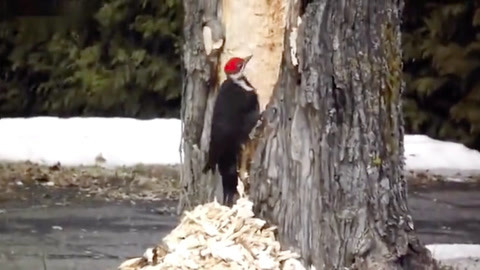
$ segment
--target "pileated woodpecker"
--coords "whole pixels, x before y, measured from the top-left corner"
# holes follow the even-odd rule
[[[228,206],[232,206],[234,197],[238,181],[237,164],[237,160],[241,150],[242,144],[246,142],[249,138],[249,134],[256,125],[260,117],[258,97],[255,89],[244,76],[244,68],[252,56],[243,59],[236,57],[232,58],[225,64],[224,68],[227,78],[220,86],[214,108],[211,129],[211,135],[207,162],[203,170],[203,174],[211,170],[214,172],[217,165],[222,178],[223,192],[223,203]]]

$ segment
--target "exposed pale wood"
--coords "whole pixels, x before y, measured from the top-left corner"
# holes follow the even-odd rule
[[[246,67],[246,76],[258,92],[261,111],[269,101],[275,84],[277,81],[283,49],[285,22],[286,6],[287,0],[222,0],[222,21],[225,28],[225,42],[224,49],[221,59],[221,67],[225,64],[228,59],[234,56],[238,56],[243,57],[249,55],[254,55]],[[221,82],[225,79],[225,74],[220,69],[219,76]]]

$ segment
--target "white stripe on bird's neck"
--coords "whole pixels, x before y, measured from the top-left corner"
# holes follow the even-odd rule
[[[242,72],[239,72],[235,74],[231,74],[230,77],[233,81],[235,83],[247,91],[253,91],[254,89],[253,87],[249,86],[245,80],[245,78]]]

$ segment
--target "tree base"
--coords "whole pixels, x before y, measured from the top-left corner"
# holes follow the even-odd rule
[[[371,256],[366,258],[358,259],[350,269],[353,270],[451,270],[451,267],[442,266],[432,257],[431,253],[419,240],[413,233],[409,238],[409,242],[407,252],[406,254],[396,259],[391,261],[376,259]]]

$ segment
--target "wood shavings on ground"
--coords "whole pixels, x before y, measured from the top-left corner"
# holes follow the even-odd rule
[[[163,239],[163,243],[154,248],[149,248],[142,257],[130,259],[121,264],[118,269],[123,270],[155,270],[178,269],[245,269],[252,270],[261,269],[301,270],[305,269],[297,259],[299,256],[293,252],[281,250],[280,243],[276,241],[274,232],[275,227],[266,227],[266,221],[254,217],[252,202],[245,198],[240,198],[232,208],[224,206],[215,201],[211,203],[198,206],[190,212],[186,212],[179,225],[168,235]]]

